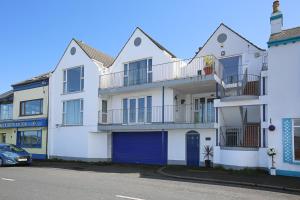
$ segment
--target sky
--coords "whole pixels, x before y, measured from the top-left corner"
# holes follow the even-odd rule
[[[272,0],[161,0],[31,0],[0,0],[0,93],[10,90],[12,84],[49,71],[54,69],[71,39],[75,38],[112,56],[116,56],[134,30],[138,26],[179,58],[189,58],[193,56],[199,47],[203,45],[220,23],[224,23],[260,47],[267,48],[266,43],[270,34],[269,18],[272,11]],[[284,28],[300,26],[300,0],[281,0],[281,10],[284,16]]]

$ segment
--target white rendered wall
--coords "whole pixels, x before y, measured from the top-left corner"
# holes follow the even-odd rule
[[[103,135],[90,134],[97,131],[98,107],[98,90],[100,67],[88,57],[76,43],[72,40],[55,70],[50,78],[50,82],[49,127],[49,155],[52,156],[68,157],[83,158],[92,158],[107,159],[107,147],[102,139],[107,140]],[[68,100],[72,100],[75,99],[83,99],[84,104],[83,121],[83,126],[69,126],[61,127],[62,121],[63,101]],[[84,65],[84,91],[70,94],[63,94],[63,69]],[[76,47],[76,54],[71,56],[70,51],[72,47]],[[99,142],[98,146],[94,145],[95,142],[90,140],[94,140]]]
[[[168,130],[168,160],[170,164],[186,164],[186,133],[190,131],[192,131],[188,129],[180,129],[176,130]],[[197,131],[200,135],[200,162],[204,162],[203,151],[204,153],[204,147],[205,145],[214,146],[215,144],[215,129],[193,129],[193,131]],[[212,139],[209,142],[204,139],[208,137]]]
[[[284,163],[282,154],[283,149],[282,140],[282,118],[300,118],[300,105],[299,101],[300,97],[300,88],[299,90],[300,80],[299,76],[300,74],[300,43],[298,42],[296,43],[292,43],[269,48],[269,59],[268,82],[268,116],[267,123],[271,119],[273,124],[276,128],[274,132],[268,131],[269,147],[273,147],[277,150],[277,154],[275,158],[276,168],[281,170],[296,171],[300,171],[300,165]],[[271,162],[269,162],[269,166],[271,166]]]

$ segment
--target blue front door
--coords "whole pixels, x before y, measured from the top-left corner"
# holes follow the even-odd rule
[[[198,167],[200,163],[199,164],[200,156],[200,149],[199,145],[200,141],[200,135],[198,134],[188,134],[186,135],[187,155],[187,165],[193,167]]]

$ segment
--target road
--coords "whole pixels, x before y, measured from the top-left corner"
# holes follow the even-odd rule
[[[36,166],[34,167],[6,167],[0,168],[0,199],[11,200],[106,200],[178,200],[212,200],[216,199],[221,200],[261,200],[295,200],[299,200],[300,196],[290,194],[229,186],[214,185],[210,184],[186,182],[175,180],[169,180],[162,177],[156,176],[146,170],[128,169],[115,169],[109,166],[100,166],[98,171],[93,170],[67,169],[52,167],[42,167]]]

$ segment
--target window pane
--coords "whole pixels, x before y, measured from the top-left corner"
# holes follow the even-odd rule
[[[21,102],[21,110],[20,114],[23,115],[35,115],[42,114],[42,105],[43,107],[42,102],[44,101],[40,100],[33,100],[31,101]]]
[[[142,60],[140,61],[129,63],[129,85],[133,85],[145,83],[147,82],[147,60]]]
[[[300,160],[300,127],[295,127],[294,130],[294,150],[295,160]]]
[[[152,96],[147,96],[147,122],[150,123],[152,122]]]
[[[65,104],[65,117],[64,124],[69,125],[81,125],[82,123],[83,117],[83,113],[81,109],[83,102],[80,101],[82,100],[72,100],[70,101],[66,101]]]
[[[67,74],[67,91],[69,92],[73,92],[80,91],[81,89],[80,85],[81,79],[81,67],[76,67],[78,68],[68,69]]]
[[[41,148],[42,142],[42,132],[39,130],[36,130],[32,131],[20,131],[16,134],[18,135],[17,137],[18,145],[22,147],[33,148]]]
[[[300,126],[300,119],[294,119],[294,126]]]
[[[127,76],[128,74],[128,64],[124,64],[124,76]]]
[[[13,104],[0,104],[0,120],[12,119]]]
[[[150,73],[148,73],[148,83],[152,83],[152,72]]]
[[[148,62],[148,71],[152,71],[152,59],[149,59]]]
[[[130,106],[129,110],[130,108],[129,113],[129,119],[131,123],[135,123],[136,121],[136,99],[130,99]]]
[[[138,122],[144,122],[145,112],[145,99],[143,98],[139,98],[138,101]]]
[[[211,123],[214,122],[214,112],[213,99],[208,99],[207,102],[207,122]]]
[[[123,99],[123,123],[126,124],[128,123],[128,100],[127,99]]]

